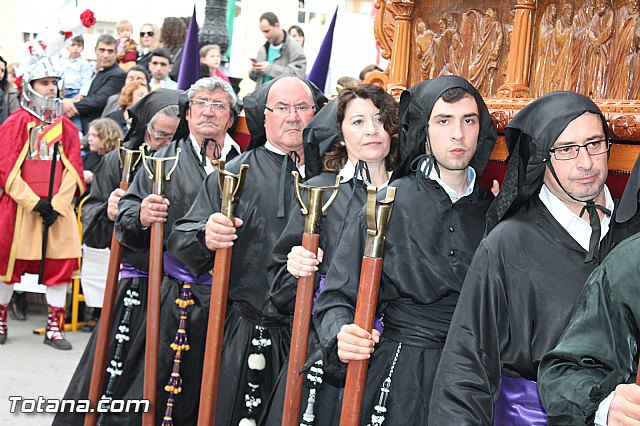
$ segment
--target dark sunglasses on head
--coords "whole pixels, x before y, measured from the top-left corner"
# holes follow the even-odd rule
[[[140,37],[144,37],[145,35],[148,36],[153,36],[154,34],[154,32],[152,31],[149,31],[145,32],[140,32]]]

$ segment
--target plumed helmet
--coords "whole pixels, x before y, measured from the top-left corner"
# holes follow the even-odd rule
[[[49,123],[53,122],[58,116],[62,114],[62,102],[61,95],[63,80],[63,71],[58,61],[51,57],[42,57],[38,61],[31,64],[25,71],[22,77],[21,84],[22,93],[20,101],[23,108],[30,112],[41,120]],[[55,98],[48,98],[41,95],[33,89],[32,84],[36,80],[49,77],[57,78],[58,91]]]

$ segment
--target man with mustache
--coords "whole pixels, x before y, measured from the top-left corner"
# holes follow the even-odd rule
[[[165,245],[174,222],[188,211],[205,177],[215,170],[214,160],[220,158],[228,160],[239,154],[240,148],[227,133],[238,113],[237,97],[230,84],[216,77],[199,79],[179,99],[180,120],[172,142],[161,148],[159,142],[168,138],[171,131],[156,120],[135,128],[154,137],[144,139],[155,144],[155,157],[169,158],[179,156],[170,180],[165,180],[163,196],[152,194],[153,180],[144,169],[135,176],[128,190],[119,200],[115,222],[116,236],[126,250],[137,254],[148,253],[150,242],[150,228],[153,223],[164,224]],[[158,359],[158,386],[156,404],[156,419],[171,418],[171,410],[166,407],[172,403],[174,424],[184,425],[195,424],[197,413],[211,285],[211,277],[193,276],[181,262],[164,251],[163,262],[164,275],[161,287],[161,311]],[[132,288],[136,295],[128,297],[141,304],[142,309],[137,308],[131,316],[126,356],[121,367],[122,372],[115,380],[109,396],[124,399],[142,398],[145,369],[144,356],[147,288],[144,284],[147,275],[145,259],[140,263],[122,264],[120,278],[140,278],[140,285]],[[189,340],[190,350],[183,350],[180,372],[181,389],[166,390],[177,357],[172,346],[178,330],[185,332],[181,336]],[[119,424],[141,424],[142,413],[108,413],[107,423]],[[186,313],[176,303],[184,289],[190,287],[190,298],[184,301]],[[71,421],[60,415],[53,424],[82,424],[82,418]],[[166,165],[167,173],[175,164],[170,159]],[[184,327],[179,327],[183,315]],[[111,215],[115,210],[112,202]]]
[[[257,424],[288,353],[290,341],[290,316],[263,309],[268,289],[267,270],[273,246],[286,225],[290,210],[297,207],[293,192],[293,179],[291,172],[297,169],[304,177],[304,158],[302,130],[327,99],[313,84],[294,76],[285,76],[274,79],[243,99],[251,140],[247,151],[225,166],[227,170],[237,174],[241,164],[249,164],[243,191],[235,210],[236,218],[232,220],[220,213],[221,203],[216,172],[206,179],[189,213],[176,223],[168,242],[168,248],[171,254],[182,261],[194,275],[207,274],[212,269],[217,248],[233,247],[226,318],[215,425]]]
[[[546,424],[547,417],[537,391],[538,366],[543,355],[554,347],[568,322],[574,305],[588,276],[622,236],[624,229],[613,228],[614,203],[605,182],[608,170],[609,133],[603,114],[589,98],[575,93],[559,91],[548,94],[529,104],[514,117],[505,132],[510,159],[501,191],[487,212],[487,235],[478,248],[470,265],[450,327],[435,382],[430,407],[430,423],[441,425],[476,424],[481,425]]]

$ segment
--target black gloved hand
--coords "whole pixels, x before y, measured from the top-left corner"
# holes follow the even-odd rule
[[[43,219],[45,226],[51,226],[55,222],[59,215],[53,208],[51,202],[47,200],[40,200],[36,205],[33,210],[39,213]]]

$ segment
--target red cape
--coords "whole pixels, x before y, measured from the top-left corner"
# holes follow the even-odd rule
[[[38,119],[24,109],[20,108],[10,115],[0,128],[0,149],[2,153],[0,160],[0,187],[4,192],[0,196],[0,252],[0,276],[6,275],[8,269],[16,219],[17,205],[13,199],[4,193],[5,186],[8,180],[12,179],[20,168],[26,156],[24,149],[29,142],[28,129],[33,126],[38,124]],[[63,133],[61,143],[62,149],[58,166],[66,167],[70,165],[75,171],[74,175],[78,184],[77,196],[85,191],[83,178],[83,166],[80,151],[80,143],[77,128],[68,117],[63,116]]]

